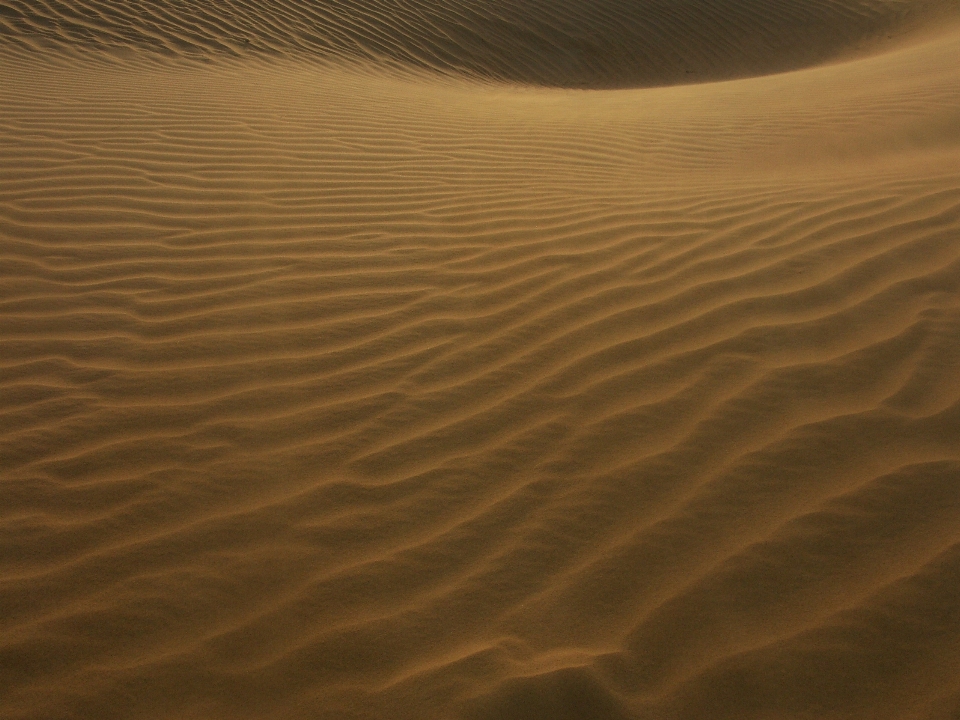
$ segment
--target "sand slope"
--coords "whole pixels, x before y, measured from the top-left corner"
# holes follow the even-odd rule
[[[207,59],[306,56],[318,60],[352,59],[474,77],[562,87],[612,87],[666,85],[762,74],[792,69],[875,50],[946,19],[955,20],[960,11],[955,0],[590,0],[340,0],[331,3],[312,0],[158,0],[127,2],[116,0],[3,0],[0,4],[0,37],[11,47],[66,50],[84,48],[124,55],[130,51]]]
[[[960,718],[960,43],[955,6],[833,2],[673,4],[452,4],[391,4],[0,2],[0,599],[0,718],[363,718],[510,719]],[[692,61],[706,76],[737,81],[690,85]],[[810,45],[795,27],[814,27],[823,44]]]

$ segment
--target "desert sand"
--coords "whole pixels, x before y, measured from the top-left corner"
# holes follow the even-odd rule
[[[0,0],[0,718],[120,720],[717,720],[960,719],[960,5],[954,0],[42,0]]]

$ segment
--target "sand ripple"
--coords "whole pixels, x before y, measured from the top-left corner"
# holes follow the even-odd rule
[[[694,87],[593,92],[511,87],[310,64],[290,49],[338,48],[477,75],[550,84],[653,84],[677,80],[678,57],[751,75],[782,50],[784,68],[836,51],[852,31],[883,26],[887,5],[797,4],[782,29],[816,16],[837,32],[808,54],[763,37],[773,12],[732,5],[727,45],[703,46],[709,23],[678,40],[685,5],[661,9],[663,65],[634,65],[643,19],[595,9],[616,49],[561,68],[578,15],[563,3],[554,20],[502,4],[495,18],[470,5],[436,4],[429,35],[420,5],[404,5],[418,31],[377,46],[399,9],[362,15],[343,3],[334,12],[366,22],[316,26],[321,4],[215,4],[182,27],[170,4],[90,4],[82,16],[62,3],[3,3],[2,23],[20,33],[4,50],[0,119],[0,710],[2,718],[452,718],[474,719],[955,718],[960,706],[960,73],[955,32],[867,59],[785,75]],[[90,54],[90,48],[129,42],[175,53],[246,54],[241,37],[275,60],[196,64]],[[514,32],[487,27],[506,20],[529,27],[529,54],[507,54]],[[452,60],[440,51],[456,9],[467,17]],[[37,50],[46,42],[89,44],[82,60]],[[733,64],[738,32],[760,39]]]
[[[0,0],[0,38],[21,47],[40,49],[94,48],[129,58],[132,49],[168,57],[225,58],[297,56],[329,60],[345,59],[537,85],[604,88],[669,85],[780,72],[884,48],[901,37],[950,16],[955,21],[959,8],[948,0],[643,0],[500,0],[493,2],[454,0],[341,0],[331,3],[312,0],[186,0],[51,2]]]

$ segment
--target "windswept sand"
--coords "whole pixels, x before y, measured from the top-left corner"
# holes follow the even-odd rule
[[[0,719],[583,720],[960,719],[960,6],[956,1],[806,0],[249,0],[0,0]]]

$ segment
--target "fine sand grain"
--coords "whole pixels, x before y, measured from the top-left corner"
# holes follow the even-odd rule
[[[957,720],[960,716],[960,5],[954,0],[217,0],[0,0],[0,717],[4,720],[781,720]]]

